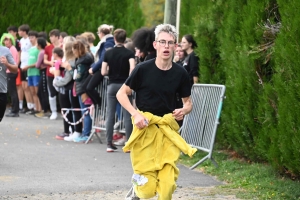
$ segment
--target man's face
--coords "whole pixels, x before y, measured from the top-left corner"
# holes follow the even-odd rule
[[[166,59],[170,59],[172,56],[176,46],[174,37],[170,34],[165,32],[161,32],[158,36],[157,40],[153,42],[154,47],[157,51],[157,57],[159,58]]]
[[[175,51],[175,55],[179,57],[179,58],[181,61],[184,57],[184,51],[183,51],[181,46],[177,46]]]
[[[15,37],[16,37],[17,33],[17,32],[12,31],[11,29],[8,33],[9,33]]]
[[[23,37],[24,33],[25,32],[19,29],[18,32],[19,36],[22,37]]]
[[[30,41],[33,46],[36,45],[37,38],[34,36],[29,36],[29,39]]]
[[[60,38],[54,35],[51,35],[50,37],[50,41],[52,44],[57,43],[57,42],[59,39]]]

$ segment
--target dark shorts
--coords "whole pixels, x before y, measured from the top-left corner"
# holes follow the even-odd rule
[[[21,71],[21,81],[27,81],[27,71]]]

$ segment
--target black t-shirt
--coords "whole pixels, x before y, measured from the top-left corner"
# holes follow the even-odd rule
[[[128,78],[130,69],[129,59],[134,59],[135,57],[134,53],[128,49],[127,49],[123,46],[121,47],[115,47],[107,51],[106,52],[104,58],[104,62],[108,63],[109,69],[109,74],[108,72],[109,79],[109,83],[124,83],[127,78]]]
[[[155,61],[157,59],[151,59],[153,60],[146,61],[136,66],[136,67],[128,78],[125,83],[128,86],[136,92],[136,104],[139,110],[144,111],[150,112],[155,115],[162,116],[165,114],[172,113],[176,107],[176,93],[178,93],[181,98],[187,97],[191,95],[191,92],[188,74],[184,68],[172,62],[172,66],[168,71],[161,70],[156,66]]]
[[[21,51],[20,42],[17,38],[15,45],[15,47],[19,53]]]
[[[199,77],[199,58],[194,52],[194,51],[188,55],[184,61],[183,66],[187,71],[188,72],[191,84],[191,88],[194,83],[193,78],[194,77]]]

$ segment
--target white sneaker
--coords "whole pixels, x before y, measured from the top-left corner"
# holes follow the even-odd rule
[[[64,137],[64,140],[67,141],[73,142],[75,138],[81,137],[80,136],[81,134],[77,132],[74,132],[74,133],[67,137]]]
[[[50,115],[50,120],[56,120],[57,118],[57,112],[52,112],[51,117]]]
[[[119,146],[124,146],[126,141],[126,139],[124,137],[120,139],[113,143],[114,145]]]

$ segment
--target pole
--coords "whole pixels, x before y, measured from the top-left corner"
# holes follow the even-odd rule
[[[165,4],[164,19],[164,23],[170,24],[176,26],[176,14],[177,0],[165,0]]]
[[[181,4],[181,0],[177,0],[177,6],[176,21],[176,29],[178,34],[177,39],[177,44],[179,41],[179,37],[180,39],[179,35],[180,31],[180,16]]]

